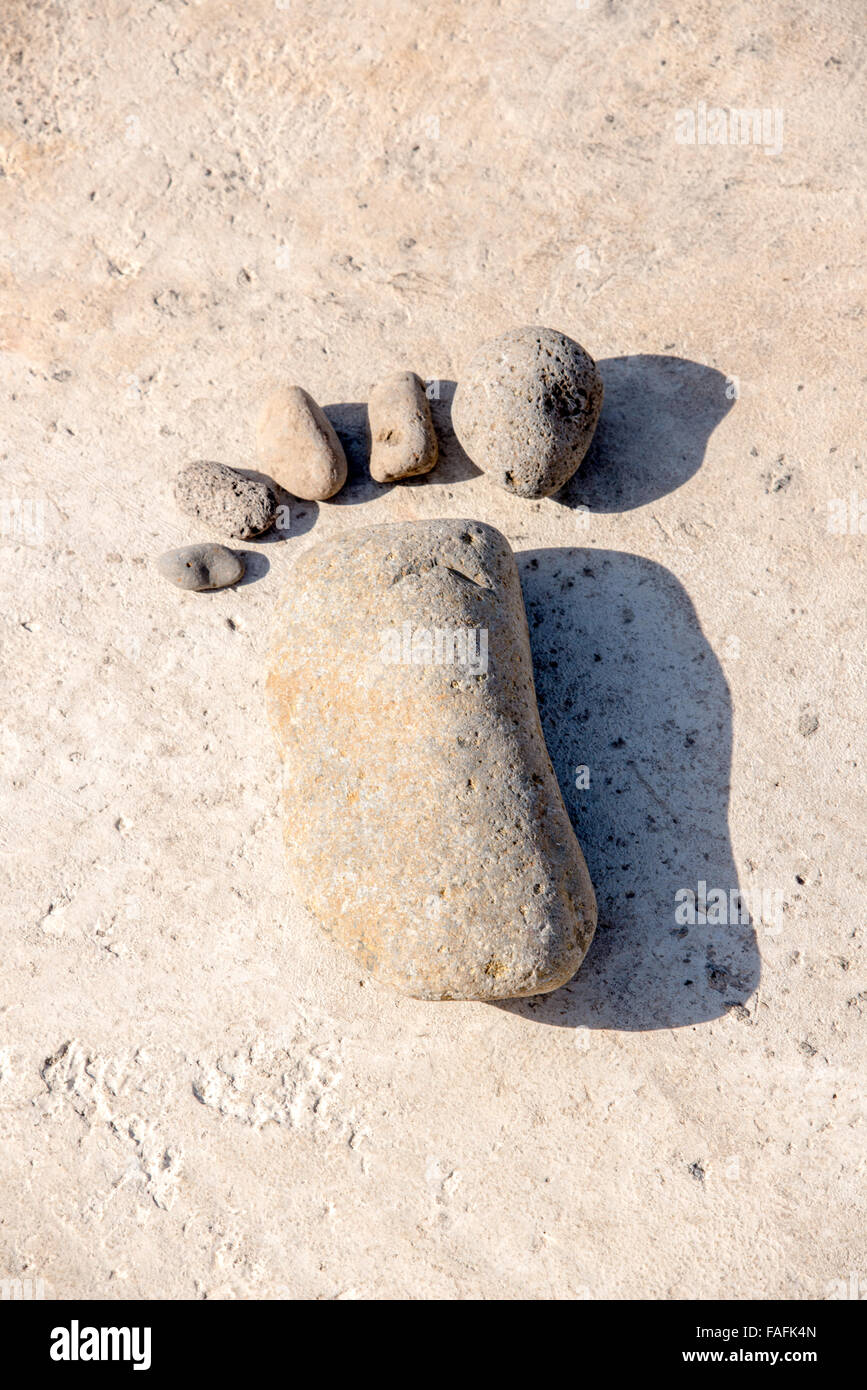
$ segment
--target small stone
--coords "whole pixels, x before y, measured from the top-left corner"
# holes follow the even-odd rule
[[[438,444],[423,383],[417,375],[408,371],[392,373],[371,391],[368,407],[371,439],[370,474],[379,483],[390,483],[429,472],[435,466],[438,456]]]
[[[243,559],[238,554],[223,546],[214,544],[196,544],[167,552],[158,558],[157,565],[160,573],[178,587],[186,590],[201,591],[216,590],[234,585],[243,577],[245,570]]]
[[[296,385],[274,393],[265,404],[259,418],[257,429],[257,446],[260,459],[270,475],[278,485],[298,499],[322,501],[334,496],[344,485],[347,475],[347,462],[343,448],[333,427],[322,410],[306,391]]]
[[[505,538],[490,526],[469,520],[435,520],[359,528],[312,547],[298,558],[277,609],[267,686],[270,719],[283,760],[283,811],[289,870],[295,894],[320,925],[374,977],[416,998],[490,1000],[552,991],[572,977],[583,959],[596,927],[595,894],[544,743],[536,701],[527,624],[515,559]]]
[[[180,509],[204,524],[238,539],[248,539],[267,531],[275,521],[277,498],[272,488],[263,482],[247,478],[235,470],[216,462],[198,461],[183,469],[175,480],[174,495]]]
[[[812,710],[806,709],[801,713],[798,723],[798,730],[801,735],[805,737],[810,737],[819,729],[819,718]]]
[[[459,442],[472,461],[508,491],[527,498],[541,498],[560,490],[579,467],[591,443],[603,402],[603,384],[594,361],[581,346],[558,331],[542,327],[516,328],[478,349],[457,387],[452,404],[452,424]]]

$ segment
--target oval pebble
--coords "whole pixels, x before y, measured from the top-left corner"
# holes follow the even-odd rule
[[[267,531],[274,522],[277,506],[276,493],[267,483],[245,477],[234,469],[216,462],[197,461],[184,468],[175,480],[174,495],[180,509],[204,524],[238,539],[248,539]]]
[[[344,485],[347,475],[347,462],[343,448],[333,427],[320,407],[303,388],[292,386],[276,392],[265,402],[257,426],[257,445],[259,458],[276,483],[298,499],[322,501],[334,496]]]
[[[597,923],[593,888],[545,746],[536,702],[527,624],[516,563],[508,542],[495,528],[473,520],[434,520],[355,528],[300,555],[278,605],[266,687],[271,722],[283,760],[283,814],[289,871],[297,896],[321,926],[377,979],[420,999],[490,1000],[552,991],[571,977],[582,962]]]
[[[452,426],[461,445],[472,461],[508,491],[527,498],[543,498],[562,488],[584,460],[595,430],[603,402],[603,384],[595,363],[583,347],[560,332],[544,327],[517,327],[478,349],[456,389],[452,405]]]
[[[424,385],[415,372],[402,371],[391,374],[371,390],[368,406],[371,442],[370,474],[378,483],[390,483],[429,472],[437,462],[438,446]]]
[[[245,574],[245,566],[242,557],[224,546],[206,543],[193,545],[166,552],[157,559],[157,566],[160,573],[179,588],[196,591],[218,590],[236,584]]]

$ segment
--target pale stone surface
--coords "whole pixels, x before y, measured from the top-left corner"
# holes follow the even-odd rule
[[[277,501],[273,488],[259,480],[246,477],[230,467],[211,461],[197,461],[182,469],[174,483],[175,500],[182,511],[204,524],[235,538],[248,539],[267,531],[273,524],[277,508]]]
[[[0,1000],[0,1276],[41,1277],[62,1298],[825,1298],[864,1268],[864,927],[864,520],[861,264],[863,5],[709,4],[439,3],[409,24],[404,0],[363,7],[216,1],[117,6],[4,5],[0,90],[0,371],[3,380]],[[270,618],[300,549],[372,523],[472,515],[508,538],[522,574],[544,736],[599,899],[598,933],[574,981],[542,999],[496,1005],[416,1002],[370,982],[297,906],[286,882],[277,762],[262,695]],[[250,459],[259,403],[288,379],[304,383],[358,450],[356,473],[330,506],[293,505],[287,540],[244,544],[271,565],[256,582],[202,597],[174,592],[150,561],[192,537],[169,501],[180,458]],[[465,462],[448,424],[452,385],[479,344],[520,323],[554,323],[597,356],[607,396],[590,454],[563,493],[538,503],[511,496]],[[369,483],[362,454],[367,388],[397,362],[438,383],[439,465],[418,483],[387,489]],[[784,149],[677,144],[675,111],[702,102],[783,109]],[[729,927],[676,924],[673,894],[702,882],[760,898],[743,943]]]
[[[244,575],[245,569],[243,560],[238,554],[223,546],[209,543],[198,543],[166,552],[159,557],[156,563],[160,573],[174,585],[184,590],[203,591],[216,590],[236,585]]]
[[[378,483],[389,483],[429,472],[437,462],[438,444],[424,384],[414,372],[394,372],[371,389],[368,406],[371,447],[370,474]]]
[[[343,448],[331,424],[319,406],[302,387],[291,386],[272,394],[263,405],[257,428],[257,446],[261,462],[278,484],[296,497],[306,500],[326,500],[336,494],[346,482],[347,464]]]
[[[596,904],[585,862],[568,817],[540,728],[520,580],[508,541],[493,528],[473,520],[444,520],[364,527],[308,550],[296,563],[277,608],[267,689],[271,722],[284,763],[284,818],[287,859],[295,892],[323,928],[379,980],[419,999],[492,1000],[548,992],[570,980],[584,958],[596,925]]]
[[[595,363],[585,348],[558,331],[542,326],[515,328],[479,348],[461,375],[453,401],[452,418],[456,436],[471,459],[508,491],[527,498],[544,498],[563,487],[578,469],[589,448],[603,404],[604,387]]]

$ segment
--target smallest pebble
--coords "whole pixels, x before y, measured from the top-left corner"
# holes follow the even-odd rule
[[[187,590],[198,591],[218,590],[238,583],[245,573],[245,564],[238,554],[225,547],[215,544],[197,544],[166,552],[156,561],[159,572],[177,587]]]

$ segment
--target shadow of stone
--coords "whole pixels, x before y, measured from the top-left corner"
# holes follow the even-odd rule
[[[265,555],[258,551],[235,548],[235,553],[243,558],[245,566],[245,571],[244,575],[236,587],[243,587],[256,582],[265,576],[270,570],[270,562]]]
[[[734,389],[721,371],[679,357],[641,354],[600,360],[598,366],[606,388],[603,409],[591,447],[579,470],[552,500],[568,507],[586,506],[592,511],[606,513],[627,511],[652,502],[684,484],[701,466],[709,437],[734,403],[726,393]]]
[[[477,467],[463,449],[454,432],[451,413],[453,400],[457,385],[455,381],[442,379],[430,384],[437,393],[429,397],[432,417],[439,444],[439,457],[436,467],[417,481],[449,486],[479,476],[482,470]]]
[[[371,478],[369,468],[371,443],[367,405],[363,403],[344,403],[327,405],[324,410],[339,437],[347,456],[348,476],[346,485],[332,501],[337,505],[363,503],[383,494],[393,486],[410,487],[429,485],[451,485],[479,475],[480,471],[468,457],[456,438],[451,421],[451,406],[457,383],[449,380],[438,380],[430,384],[434,393],[429,396],[432,417],[439,444],[438,463],[430,473],[403,480],[398,484],[381,484]]]
[[[272,530],[261,537],[262,541],[280,541],[291,540],[312,530],[318,518],[320,504],[315,501],[299,499],[285,492],[281,489],[277,489],[281,507],[286,507],[288,511],[281,513],[278,508],[278,523]]]
[[[369,470],[369,432],[367,404],[359,402],[331,404],[324,407],[324,412],[334,427],[346,454],[348,469],[347,482],[338,494],[323,505],[354,505],[372,500],[387,490],[387,485],[379,484],[371,478]]]
[[[678,890],[738,891],[727,820],[732,730],[730,693],[720,665],[703,634],[686,591],[664,567],[636,555],[607,550],[547,549],[519,553],[543,730],[566,804],[586,857],[598,899],[599,925],[587,958],[573,981],[555,993],[496,1005],[539,1022],[570,1027],[645,1030],[695,1025],[735,1010],[747,1021],[745,1002],[759,983],[759,958],[751,919],[714,925],[684,924],[675,919]]]

